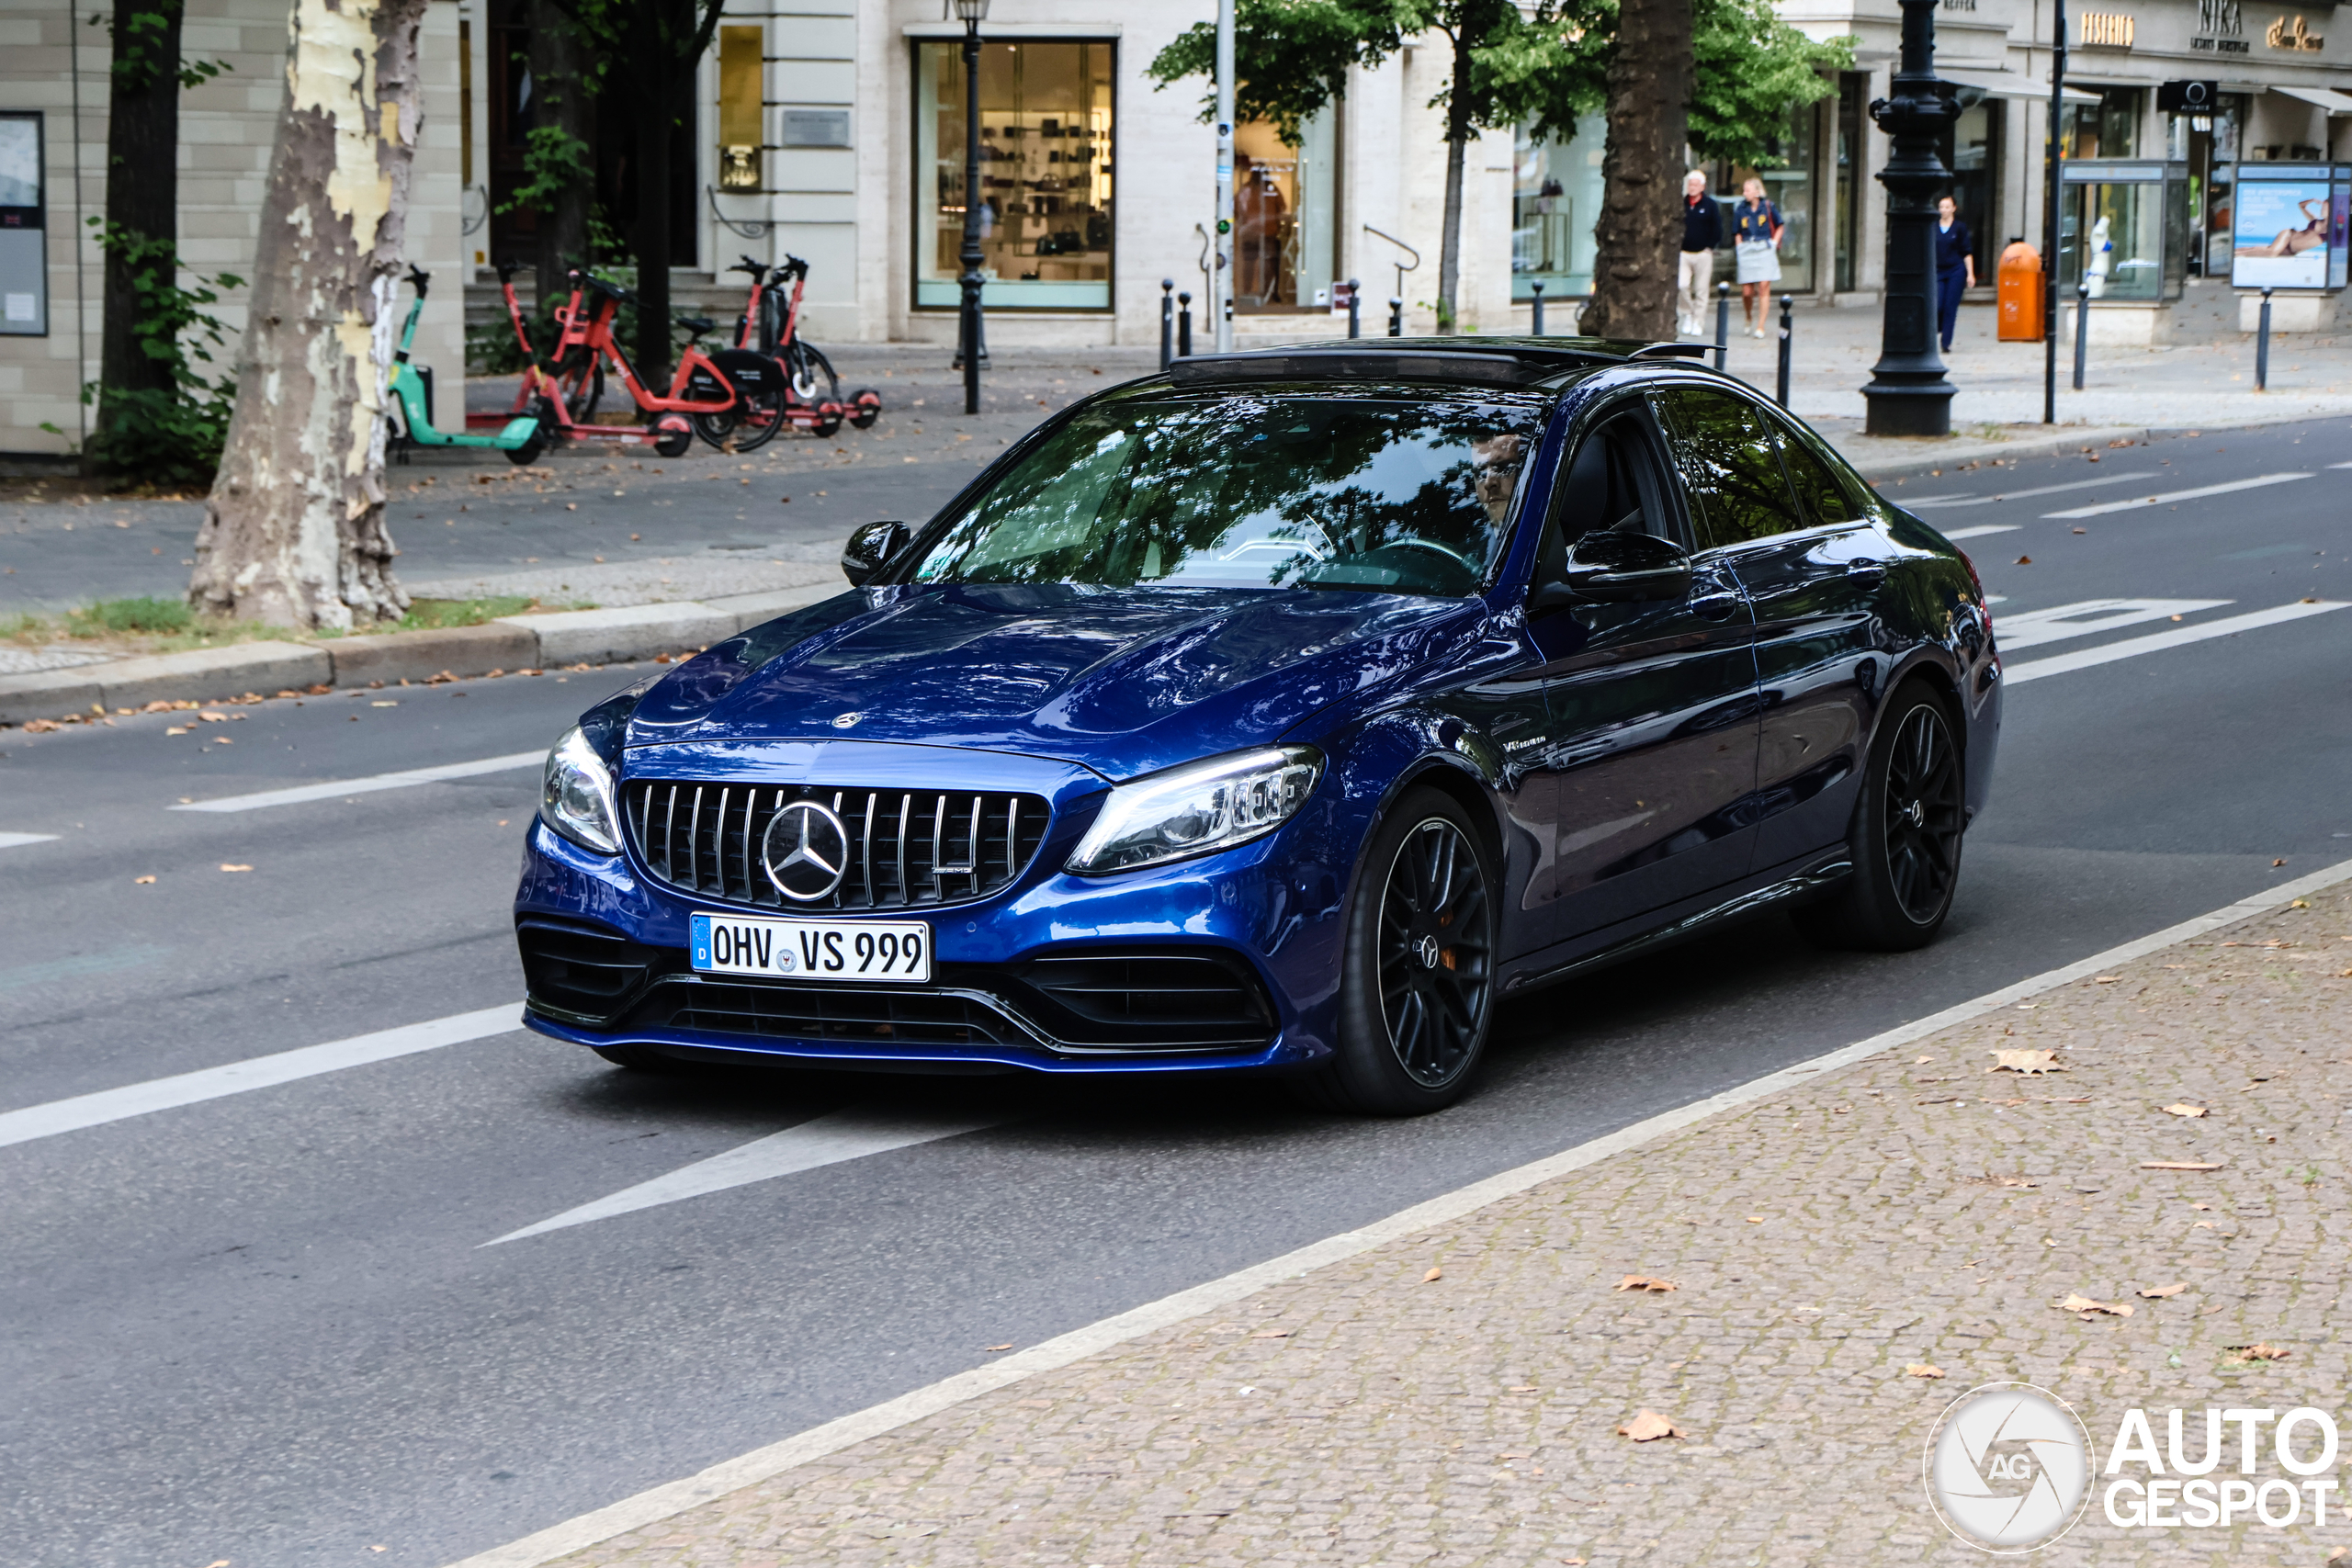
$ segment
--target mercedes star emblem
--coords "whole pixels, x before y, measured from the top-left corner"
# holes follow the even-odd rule
[[[833,728],[843,729],[853,728],[860,722],[864,716],[861,711],[850,711],[838,716],[831,721]]]
[[[803,799],[785,805],[771,820],[763,840],[763,861],[766,874],[786,899],[810,904],[829,897],[841,884],[846,872],[850,853],[845,825],[832,811],[814,801]]]

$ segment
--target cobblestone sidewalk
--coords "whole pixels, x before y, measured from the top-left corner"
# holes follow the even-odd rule
[[[1942,1530],[1921,1493],[1921,1447],[1944,1404],[1972,1385],[2013,1378],[2043,1385],[2075,1405],[2103,1459],[2126,1407],[2339,1405],[2350,1358],[2334,1318],[2346,1288],[2346,1185],[2352,1177],[2352,883],[2137,960],[1687,1128],[1431,1230],[1267,1289],[1228,1309],[1001,1390],[562,1560],[620,1568],[778,1568],[784,1564],[1900,1564],[1984,1561]],[[2160,1530],[2112,1527],[2096,1504],[2044,1562],[2320,1564],[2352,1524]],[[1617,1429],[1646,1409],[1680,1435],[1636,1444]],[[2048,1073],[2002,1070],[1996,1052],[2054,1052]],[[2073,1293],[2134,1309],[2129,1316],[2060,1309]],[[2241,1359],[2254,1343],[2286,1350],[2282,1359]]]

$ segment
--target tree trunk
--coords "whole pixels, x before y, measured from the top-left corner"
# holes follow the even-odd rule
[[[221,463],[199,532],[189,603],[198,611],[305,629],[341,629],[404,614],[409,599],[397,584],[384,514],[385,391],[395,332],[394,292],[402,260],[408,186],[422,118],[417,37],[428,0],[293,0],[285,96],[265,189],[248,326],[237,360],[238,394]]]
[[[666,396],[671,378],[670,281],[672,244],[671,203],[671,140],[673,119],[673,71],[654,71],[644,99],[636,107],[637,204],[633,243],[638,266],[638,309],[634,369],[650,395]]]
[[[579,145],[594,147],[593,105],[582,74],[583,51],[574,27],[553,0],[532,0],[530,61],[537,124],[555,126]],[[584,168],[539,216],[540,248],[537,270],[537,297],[541,308],[568,295],[567,270],[588,260],[588,218],[594,181],[594,169]]]
[[[1465,144],[1461,139],[1448,141],[1439,279],[1438,330],[1442,335],[1455,331],[1460,266],[1460,251]]]
[[[117,242],[105,246],[100,388],[95,427],[101,436],[115,423],[116,391],[176,393],[171,363],[143,352],[137,335],[141,321],[136,275],[161,266],[166,288],[176,281],[172,252],[139,258],[126,254],[127,243],[159,242],[176,248],[176,156],[183,6],[180,0],[117,0],[113,23],[107,180],[106,220]]]
[[[1607,73],[1607,128],[1602,208],[1595,228],[1594,290],[1581,316],[1579,331],[1589,336],[1644,341],[1671,340],[1675,335],[1675,300],[1681,219],[1679,196],[1685,167],[1688,107],[1695,67],[1692,0],[1623,0],[1616,45]]]

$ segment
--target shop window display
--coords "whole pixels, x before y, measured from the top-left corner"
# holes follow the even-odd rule
[[[1534,282],[1542,281],[1548,300],[1589,293],[1595,249],[1593,235],[1603,188],[1602,157],[1607,126],[1603,116],[1579,117],[1571,140],[1534,141],[1526,124],[1518,129],[1515,139],[1512,252],[1513,298],[1531,300]]]
[[[981,250],[987,309],[1109,310],[1114,248],[1113,186],[1114,44],[1106,40],[1038,41],[983,43],[979,66]],[[920,308],[956,308],[965,208],[966,91],[960,42],[917,43],[917,258],[914,303]]]
[[[1329,308],[1337,220],[1337,107],[1328,105],[1302,123],[1298,145],[1283,143],[1271,121],[1246,121],[1236,127],[1234,185],[1235,310],[1245,314]]]

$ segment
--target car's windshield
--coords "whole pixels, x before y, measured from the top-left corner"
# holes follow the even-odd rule
[[[1523,467],[1540,431],[1542,408],[1504,403],[1300,394],[1112,403],[1079,413],[1001,477],[929,542],[911,574],[915,582],[1078,583],[1120,587],[1329,588],[1455,596],[1474,592],[1502,544]]]

